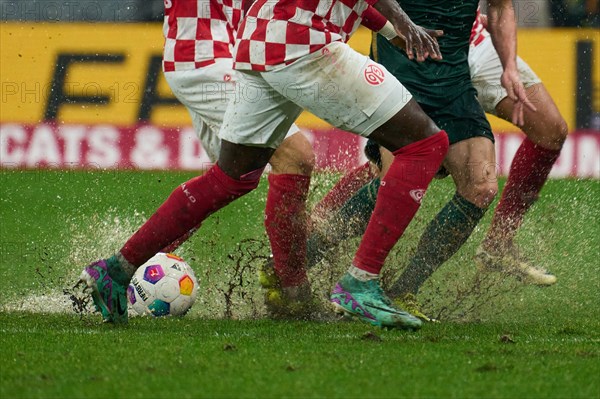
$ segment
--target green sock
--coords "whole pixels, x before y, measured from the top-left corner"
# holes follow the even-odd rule
[[[105,260],[107,261],[108,273],[111,278],[118,283],[122,285],[127,285],[135,272],[136,268],[131,264],[119,253],[118,253]]]
[[[428,225],[419,242],[416,252],[401,276],[393,285],[389,291],[390,296],[395,297],[408,293],[416,294],[424,282],[446,261],[455,254],[466,241],[486,211],[469,202],[457,192],[453,197]]]
[[[358,191],[327,221],[323,227],[312,233],[307,242],[307,255],[309,268],[320,262],[328,251],[336,246],[341,242],[348,239],[362,235],[365,231],[374,209],[378,190],[380,185],[380,179],[376,178],[364,186]]]

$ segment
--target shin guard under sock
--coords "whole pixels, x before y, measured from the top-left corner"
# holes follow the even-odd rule
[[[484,215],[486,210],[478,207],[465,199],[457,192],[452,198],[427,226],[419,242],[416,252],[411,259],[408,266],[403,272],[401,276],[393,285],[389,291],[390,295],[395,297],[408,293],[416,294],[423,283],[464,244],[479,221]]]
[[[265,212],[265,226],[270,242],[273,256],[275,271],[278,276],[283,287],[296,286],[306,281],[306,249],[307,235],[306,210],[305,206],[310,184],[310,176],[295,174],[270,174],[268,178],[269,182],[269,187]]]
[[[169,197],[135,234],[126,242],[120,252],[123,257],[131,264],[138,267],[154,255],[195,228],[211,214],[238,198],[256,188],[259,182],[261,170],[249,174],[245,180],[236,180],[226,175],[217,164],[215,165],[203,175],[192,179],[184,183],[173,191]]]
[[[336,213],[323,223],[323,226],[312,230],[307,245],[307,267],[311,268],[323,259],[323,257],[328,251],[341,243],[341,242],[364,234],[370,218],[374,210],[378,192],[380,185],[380,179],[376,178],[358,190],[354,196],[344,203],[342,207]]]
[[[355,266],[365,271],[375,274],[379,273],[389,252],[401,236],[419,208],[423,195],[442,162],[447,152],[449,144],[447,135],[443,130],[439,133],[404,147],[394,152],[394,159],[385,177],[381,183],[374,211],[353,262]]]
[[[560,150],[550,150],[535,144],[526,137],[519,148],[512,163],[508,178],[498,205],[496,209],[486,241],[493,245],[496,240],[498,245],[511,242],[523,220],[524,215],[538,197],[556,160],[560,154]]]
[[[337,210],[353,195],[362,187],[375,177],[375,174],[372,172],[370,162],[366,163],[350,171],[341,178],[312,210],[312,217],[318,220],[328,218],[328,215]]]

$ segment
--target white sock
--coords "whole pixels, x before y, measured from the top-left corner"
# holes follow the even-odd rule
[[[353,265],[352,264],[348,270],[348,273],[353,277],[360,281],[367,281],[376,279],[380,278],[378,274],[371,273],[358,268]]]

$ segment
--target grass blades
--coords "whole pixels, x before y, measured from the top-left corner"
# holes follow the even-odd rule
[[[542,289],[523,285],[499,274],[477,275],[471,257],[490,223],[490,211],[467,244],[424,286],[419,296],[428,311],[444,322],[426,325],[417,333],[381,330],[353,321],[289,323],[266,320],[254,267],[269,252],[262,224],[266,184],[205,222],[201,231],[179,252],[194,268],[201,283],[198,302],[186,317],[165,319],[134,318],[123,329],[101,324],[98,314],[76,314],[63,290],[69,290],[85,263],[115,251],[176,186],[194,175],[190,173],[154,172],[0,171],[0,398],[44,398],[329,397],[440,397],[505,398],[509,397],[584,398],[600,396],[600,312],[599,308],[600,276],[597,265],[600,254],[600,185],[598,181],[550,180],[529,214],[517,239],[526,254],[558,276],[558,285]],[[387,282],[404,267],[426,223],[453,194],[452,182],[448,179],[434,182],[417,217],[391,255],[386,266]],[[322,299],[351,258],[357,243],[355,239],[346,243],[310,275],[316,292]],[[310,201],[315,202],[331,184],[331,175],[317,175]]]

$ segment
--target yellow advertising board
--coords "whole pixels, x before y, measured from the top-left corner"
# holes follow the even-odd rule
[[[176,104],[161,73],[162,29],[161,24],[101,24],[1,23],[0,28],[0,122],[13,122],[33,124],[48,120],[62,123],[134,125],[141,121],[168,127],[190,125],[189,117],[184,108]],[[600,78],[600,31],[591,29],[523,30],[519,32],[519,54],[529,63],[544,82],[570,126],[574,128],[576,117],[576,96],[578,85],[589,84],[596,96],[592,106],[595,112],[599,111],[598,89]],[[591,79],[577,82],[578,42],[591,42],[593,69]],[[370,31],[360,29],[350,42],[354,47],[365,54],[369,51]],[[325,123],[305,113],[298,122],[305,127],[324,127]],[[497,119],[492,121],[494,130],[515,131],[514,127]]]

